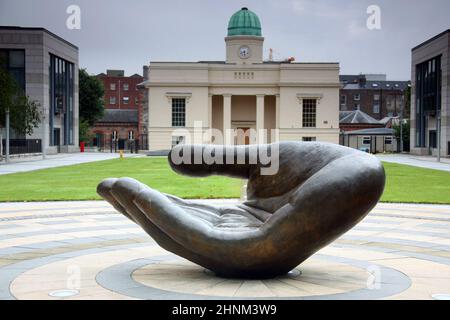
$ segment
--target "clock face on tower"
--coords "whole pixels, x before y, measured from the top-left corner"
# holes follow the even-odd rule
[[[249,58],[251,53],[250,52],[250,48],[247,46],[241,46],[239,49],[239,54],[240,58],[245,59]]]

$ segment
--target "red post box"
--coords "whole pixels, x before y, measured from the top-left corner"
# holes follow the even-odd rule
[[[84,152],[85,150],[85,143],[84,142],[80,142],[80,152]]]

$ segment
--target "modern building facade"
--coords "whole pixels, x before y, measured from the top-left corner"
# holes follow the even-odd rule
[[[135,150],[139,145],[140,138],[143,136],[143,123],[141,122],[142,104],[142,90],[137,86],[143,82],[143,77],[137,74],[126,77],[123,70],[107,70],[106,74],[102,73],[96,76],[102,81],[104,88],[104,115],[95,125],[91,130],[94,136],[91,145],[105,151],[128,150]]]
[[[31,139],[40,140],[43,149],[49,154],[61,152],[79,152],[79,131],[78,72],[78,50],[76,46],[43,28],[0,27],[0,56],[6,67],[22,87],[31,100],[35,101],[40,105],[42,116],[42,121],[40,125],[31,136],[23,137],[12,132],[11,139]]]
[[[149,66],[149,79],[142,84],[148,89],[149,126],[148,130],[149,150],[168,150],[174,145],[193,135],[194,127],[199,127],[204,134],[203,143],[247,144],[262,140],[257,137],[247,137],[247,131],[264,129],[268,130],[267,142],[278,140],[316,141],[325,141],[339,143],[339,63],[292,63],[288,61],[264,61],[263,56],[264,37],[262,36],[260,20],[256,14],[246,8],[242,8],[231,17],[228,26],[228,34],[225,38],[226,50],[226,61],[174,62],[151,62]],[[226,134],[220,140],[213,134],[208,134],[210,128]],[[271,129],[277,129],[280,135],[271,136]],[[240,137],[238,132],[244,133],[244,137]]]
[[[440,143],[441,156],[450,156],[450,29],[449,29],[417,46],[412,49],[412,81],[411,104],[411,153],[425,155],[437,155],[437,151]]]
[[[409,105],[407,92],[410,85],[410,81],[388,81],[386,75],[382,74],[362,74],[358,75],[341,75],[340,79],[342,86],[340,93],[340,111],[350,111],[359,110],[378,120],[388,117],[398,117],[409,118]]]

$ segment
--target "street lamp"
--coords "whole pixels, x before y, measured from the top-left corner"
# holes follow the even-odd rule
[[[45,112],[42,119],[43,127],[43,134],[41,142],[42,159],[44,160],[47,158],[46,149],[46,145],[49,138],[50,132],[49,134],[50,128],[50,127],[51,126],[47,126],[46,120],[46,114]],[[47,127],[48,127],[48,133],[47,131]]]
[[[6,137],[5,156],[5,162],[8,163],[9,163],[10,157],[10,148],[9,150],[10,144],[10,112],[8,107],[6,110],[6,119],[5,123],[6,131]]]
[[[440,156],[441,150],[441,113],[439,109],[438,108],[436,115],[437,127],[437,134],[436,132],[437,138],[437,162],[441,162],[440,161],[441,154]]]
[[[402,88],[401,93],[401,97],[403,97],[403,101],[402,99],[400,106],[401,107],[400,114],[400,153],[403,153],[404,149],[403,144],[403,116],[405,100],[404,97],[404,91]]]

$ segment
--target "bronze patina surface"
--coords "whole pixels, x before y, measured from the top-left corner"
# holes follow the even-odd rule
[[[176,172],[191,176],[223,175],[247,180],[247,201],[236,206],[218,207],[188,201],[161,193],[131,178],[107,179],[99,184],[97,192],[120,212],[143,228],[161,247],[225,277],[268,278],[289,272],[317,251],[330,243],[353,227],[366,216],[377,203],[382,194],[385,183],[384,167],[376,157],[356,150],[334,144],[310,142],[282,142],[268,146],[271,155],[279,160],[278,172],[264,176],[260,168],[269,167],[253,152],[262,146],[229,146],[183,145],[175,147],[169,155],[169,163]],[[205,152],[223,160],[209,165],[202,157]],[[188,155],[190,161],[179,163],[173,160],[174,155]],[[245,163],[236,163],[241,150],[245,155]],[[227,161],[225,154],[232,155],[232,161]]]

